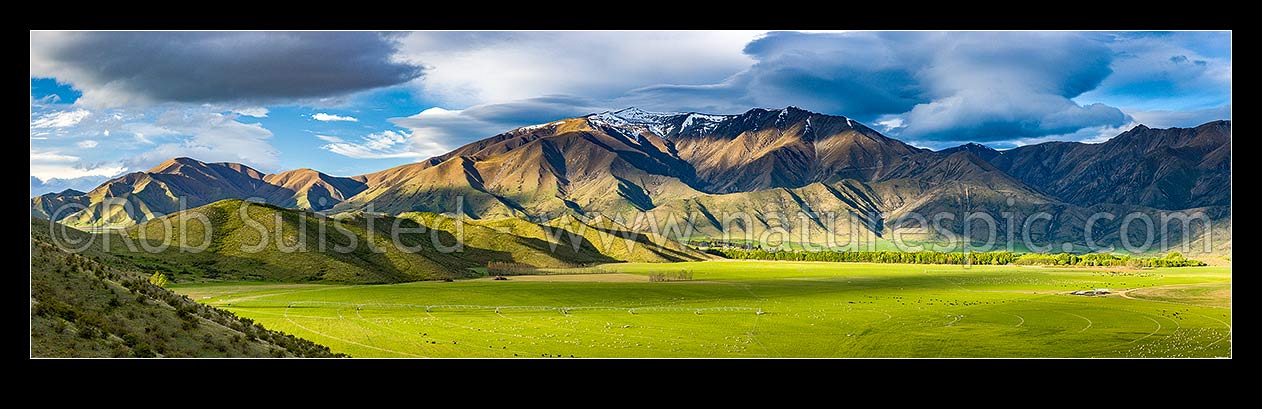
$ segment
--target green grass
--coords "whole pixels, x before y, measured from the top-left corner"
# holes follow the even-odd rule
[[[951,252],[966,251],[1009,251],[1021,253],[1030,253],[1035,252],[1018,240],[1011,244],[1012,248],[1008,249],[1008,243],[997,241],[987,246],[984,242],[968,243],[963,242],[952,244],[947,242],[939,241],[904,238],[899,242],[884,238],[878,237],[874,239],[857,239],[853,242],[848,242],[842,238],[833,248],[821,243],[810,243],[804,244],[799,241],[770,241],[766,244],[771,248],[792,251],[920,251],[918,250]],[[684,241],[692,245],[708,240],[725,241],[721,235],[716,237],[704,236],[688,236]],[[757,248],[762,248],[764,243],[756,240],[734,238],[727,241],[734,245],[749,244]]]
[[[656,272],[688,270],[695,276],[692,282],[541,282],[516,278],[506,281],[423,282],[383,285],[282,284],[266,285],[183,285],[175,289],[195,299],[358,357],[929,357],[1231,357],[1230,304],[1230,266],[1139,270],[1023,267],[743,261],[711,261],[667,264],[614,264],[604,268],[640,276]],[[1097,298],[1068,295],[1071,290],[1100,288],[1135,289],[1132,299],[1116,294]],[[592,280],[628,280],[626,275],[603,274]]]
[[[329,348],[270,330],[221,310],[195,302],[151,283],[143,273],[114,268],[97,257],[69,253],[49,243],[46,236],[37,231],[32,234],[31,259],[31,357],[284,357],[289,356],[330,357]]]

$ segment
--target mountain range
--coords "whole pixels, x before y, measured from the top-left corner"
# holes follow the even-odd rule
[[[1080,243],[1085,220],[1097,212],[1139,212],[1157,217],[1179,210],[1200,210],[1227,229],[1225,244],[1215,244],[1216,253],[1230,247],[1231,151],[1230,121],[1215,121],[1192,128],[1153,129],[1140,125],[1102,143],[1050,142],[1003,150],[972,144],[936,151],[914,147],[848,118],[791,108],[753,109],[738,115],[646,112],[635,108],[600,113],[519,128],[462,146],[444,155],[374,173],[348,177],[331,176],[308,168],[267,175],[239,163],[203,163],[189,158],[174,158],[151,169],[115,178],[86,193],[73,190],[31,198],[32,215],[78,227],[129,226],[167,214],[223,200],[251,198],[280,207],[332,214],[365,211],[399,215],[411,212],[456,213],[486,221],[517,217],[540,222],[566,216],[607,217],[632,230],[672,218],[683,222],[689,237],[753,237],[781,231],[792,241],[822,243],[859,237],[883,239],[899,228],[890,222],[908,215],[983,211],[997,218],[1005,211],[1019,216],[1047,212],[1052,218],[1035,226],[1034,237],[1048,241],[1063,239]],[[1096,223],[1095,237],[1117,241],[1121,219]],[[937,234],[911,228],[911,239],[933,240]],[[83,210],[53,214],[58,205],[80,205]],[[946,225],[958,232],[964,223],[954,220]],[[1206,232],[1178,232],[1169,234],[1199,236]]]

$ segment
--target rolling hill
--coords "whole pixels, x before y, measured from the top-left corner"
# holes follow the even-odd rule
[[[705,260],[710,256],[651,235],[625,231],[614,225],[594,225],[556,220],[540,225],[519,219],[479,220],[458,224],[452,218],[431,213],[406,213],[396,217],[358,212],[326,216],[317,213],[231,199],[154,219],[117,231],[103,233],[93,245],[140,268],[169,271],[175,281],[204,280],[325,281],[360,283],[387,283],[467,277],[481,274],[473,270],[493,261],[523,263],[541,267],[559,267],[624,261],[649,262]],[[643,246],[651,242],[663,243],[659,246]]]
[[[147,275],[131,269],[116,267],[125,264],[106,254],[73,254],[60,248],[44,233],[48,220],[32,218],[31,267],[31,357],[334,357],[327,348],[293,336],[269,330],[251,320],[240,318],[231,313],[199,303],[150,283]]]

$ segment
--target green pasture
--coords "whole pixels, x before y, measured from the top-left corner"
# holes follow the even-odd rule
[[[605,265],[612,274],[518,277],[505,281],[480,280],[371,285],[221,283],[176,285],[173,289],[200,301],[357,357],[1117,357],[1231,357],[1230,267],[1192,267],[1149,270],[757,261],[709,261],[686,263],[634,263]],[[692,282],[647,282],[649,273],[692,271]],[[1113,294],[1095,297],[1068,295],[1072,290],[1109,288]]]

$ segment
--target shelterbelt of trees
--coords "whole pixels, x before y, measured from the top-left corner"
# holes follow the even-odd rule
[[[724,248],[708,250],[712,253],[732,259],[799,261],[896,263],[915,264],[1032,265],[1075,266],[1164,267],[1205,266],[1204,262],[1187,258],[1175,251],[1161,257],[1137,257],[1103,253],[1081,254],[1061,253],[1055,254],[1033,253],[1016,253],[1007,251],[954,253],[928,251],[910,252],[888,251],[772,251],[757,249]]]

